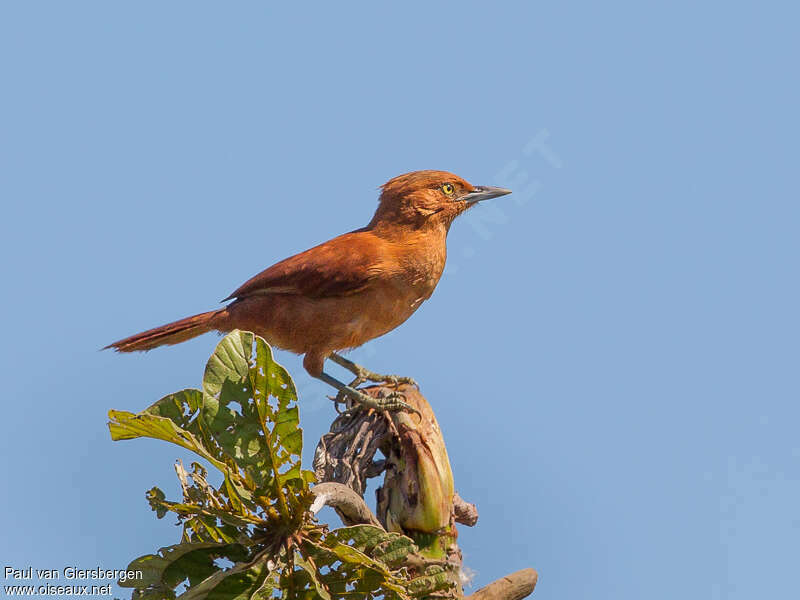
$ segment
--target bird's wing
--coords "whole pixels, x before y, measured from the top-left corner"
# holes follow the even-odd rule
[[[384,261],[384,247],[380,240],[369,232],[360,230],[343,235],[277,263],[248,280],[223,301],[243,298],[256,295],[276,293],[301,295],[314,298],[349,295],[361,291],[382,272]]]

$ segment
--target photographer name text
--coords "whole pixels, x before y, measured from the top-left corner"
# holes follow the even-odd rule
[[[73,566],[69,566],[58,569],[36,569],[31,566],[23,568],[18,568],[11,566],[4,566],[4,579],[9,580],[62,580],[118,580],[122,582],[129,580],[140,580],[144,577],[142,571],[136,570],[103,569],[98,567],[89,569],[83,569]]]

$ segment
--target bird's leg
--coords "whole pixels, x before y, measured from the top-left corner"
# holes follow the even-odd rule
[[[354,387],[368,381],[376,383],[390,383],[396,386],[400,384],[406,384],[413,385],[418,388],[419,387],[415,380],[409,377],[405,377],[393,375],[384,375],[373,372],[360,365],[353,362],[334,352],[329,355],[329,359],[353,373],[356,377],[350,386]]]
[[[390,411],[403,410],[419,414],[416,408],[405,402],[399,398],[405,397],[401,394],[394,392],[381,398],[375,398],[361,391],[357,390],[350,385],[345,384],[324,372],[315,377],[337,389],[339,393],[337,399],[343,396],[354,402],[366,407],[378,410],[386,410]]]

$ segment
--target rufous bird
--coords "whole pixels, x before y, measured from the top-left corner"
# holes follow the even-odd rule
[[[377,210],[367,226],[342,235],[277,263],[247,281],[222,301],[233,301],[225,307],[182,319],[123,339],[106,346],[121,352],[144,351],[163,345],[177,344],[213,330],[227,332],[236,329],[252,331],[272,345],[304,356],[303,365],[310,375],[331,385],[339,391],[339,397],[377,408],[409,408],[397,398],[387,398],[383,404],[354,388],[365,381],[390,382],[410,382],[410,378],[378,375],[344,358],[339,352],[357,347],[396,328],[408,319],[433,292],[444,270],[446,259],[446,237],[454,219],[481,201],[509,194],[511,190],[486,186],[474,186],[460,177],[444,171],[424,170],[397,176],[382,186]],[[323,371],[326,358],[353,372],[356,378],[349,386]]]

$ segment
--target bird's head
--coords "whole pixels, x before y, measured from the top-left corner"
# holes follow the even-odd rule
[[[392,178],[383,185],[378,208],[369,226],[374,227],[403,225],[415,228],[434,227],[443,227],[447,230],[454,219],[471,207],[481,201],[509,194],[510,190],[488,186],[474,186],[459,176],[444,171],[425,170],[411,172]]]

